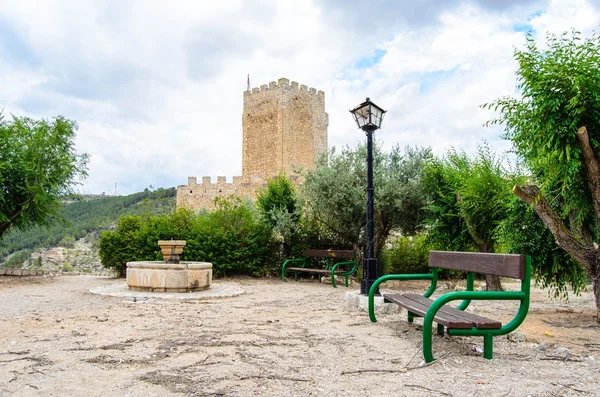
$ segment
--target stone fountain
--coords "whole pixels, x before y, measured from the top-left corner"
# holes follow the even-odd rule
[[[126,272],[126,282],[129,290],[140,291],[163,292],[187,292],[200,291],[209,289],[212,283],[212,264],[204,262],[196,262],[178,261],[187,242],[183,240],[161,240],[157,244],[160,246],[164,261],[144,261],[128,262]]]

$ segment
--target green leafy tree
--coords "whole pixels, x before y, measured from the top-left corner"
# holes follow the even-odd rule
[[[587,273],[592,280],[597,310],[597,321],[600,322],[600,254],[598,246],[598,233],[600,226],[600,163],[598,156],[600,149],[600,54],[600,37],[597,33],[589,39],[582,39],[580,33],[573,31],[570,35],[566,33],[560,36],[547,35],[547,48],[539,49],[533,37],[529,35],[525,50],[515,50],[515,58],[519,64],[517,77],[521,94],[520,98],[502,98],[483,106],[500,112],[500,116],[489,124],[502,124],[505,128],[505,138],[511,140],[517,154],[532,173],[528,183],[514,186],[513,193],[532,207],[552,234],[557,242]],[[568,265],[557,269],[558,277],[573,269]]]
[[[300,206],[296,194],[296,190],[292,181],[283,173],[269,180],[267,186],[259,191],[257,196],[256,203],[258,209],[264,221],[273,228],[273,231],[283,239],[283,253],[284,257],[289,257],[292,246],[292,242],[297,230],[301,212]]]
[[[51,120],[35,120],[25,117],[13,117],[9,122],[0,114],[0,239],[12,226],[23,230],[33,225],[47,223],[60,207],[60,198],[73,192],[72,188],[78,178],[86,176],[87,154],[77,155],[74,145],[76,123],[61,116]]]
[[[355,149],[343,148],[339,154],[333,149],[318,160],[317,168],[307,173],[302,191],[305,201],[305,215],[318,223],[334,236],[336,240],[347,247],[352,246],[363,250],[366,245],[366,237],[364,231],[366,223],[366,145],[362,144]],[[398,146],[386,153],[375,143],[373,154],[374,163],[375,229],[374,255],[378,255],[392,231],[396,231],[404,235],[414,235],[420,228],[420,224],[425,197],[421,190],[419,180],[425,161],[432,157],[430,149],[406,147],[403,153]]]
[[[449,151],[444,158],[431,161],[426,167],[422,180],[424,190],[428,196],[426,221],[429,240],[433,246],[448,250],[465,251],[475,250],[492,253],[496,251],[496,240],[495,229],[505,217],[505,206],[510,194],[510,182],[500,160],[484,145],[479,148],[478,155],[472,160],[463,152]],[[499,276],[486,275],[486,289],[491,290],[502,290]]]

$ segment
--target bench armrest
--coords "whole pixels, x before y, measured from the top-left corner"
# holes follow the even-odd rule
[[[447,303],[456,300],[462,300],[466,301],[477,300],[517,300],[521,302],[516,316],[508,323],[502,326],[500,329],[487,330],[469,329],[458,329],[452,330],[452,335],[482,335],[490,334],[501,335],[509,333],[516,329],[522,323],[526,316],[529,306],[529,297],[527,293],[523,291],[461,291],[446,293],[437,298],[430,306],[423,320],[423,354],[426,362],[433,362],[432,345],[431,341],[433,324],[436,313]]]
[[[335,263],[332,267],[332,276],[339,266],[342,266],[353,265],[351,269],[344,273],[352,274],[356,269],[356,261],[351,261],[341,262]],[[344,275],[346,274],[341,274]]]
[[[384,282],[392,280],[433,280],[429,289],[424,295],[429,297],[435,289],[437,281],[437,268],[434,268],[432,273],[424,274],[392,274],[383,276],[377,279],[372,285],[370,289],[368,297],[369,309],[369,317],[372,322],[376,322],[374,303],[374,299],[375,293],[378,289],[379,285]]]
[[[288,264],[293,263],[302,262],[302,266],[300,267],[305,267],[306,263],[306,258],[295,258],[293,259],[289,259],[283,262],[282,267],[282,279],[285,280],[286,280],[285,273],[285,269]]]

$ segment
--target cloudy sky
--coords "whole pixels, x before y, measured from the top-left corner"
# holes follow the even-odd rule
[[[515,63],[512,57],[514,48],[523,48],[526,32],[531,31],[543,43],[546,32],[560,33],[575,28],[587,36],[600,28],[600,0],[418,0],[262,0],[187,1],[49,0],[0,0],[0,107],[7,114],[47,119],[60,114],[77,121],[79,128],[76,142],[78,151],[90,154],[89,176],[78,189],[84,193],[114,193],[115,182],[121,195],[152,187],[169,187],[187,183],[187,176],[232,176],[241,174],[241,116],[248,73],[253,88],[284,77],[326,92],[326,109],[330,116],[329,146],[355,145],[365,137],[354,125],[348,110],[368,96],[388,112],[383,128],[376,133],[385,148],[396,144],[431,146],[436,154],[442,154],[451,146],[473,153],[483,139],[498,151],[509,150],[509,144],[499,138],[500,130],[481,126],[494,115],[478,107],[503,95],[515,95]]]

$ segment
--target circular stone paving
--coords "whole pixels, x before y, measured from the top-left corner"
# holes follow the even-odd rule
[[[203,300],[223,298],[233,297],[243,294],[244,290],[235,285],[227,284],[212,284],[209,289],[191,292],[159,292],[139,291],[129,290],[126,283],[113,284],[108,286],[92,288],[89,292],[95,294],[110,296],[130,298],[142,301],[150,298],[167,299],[188,299]]]

